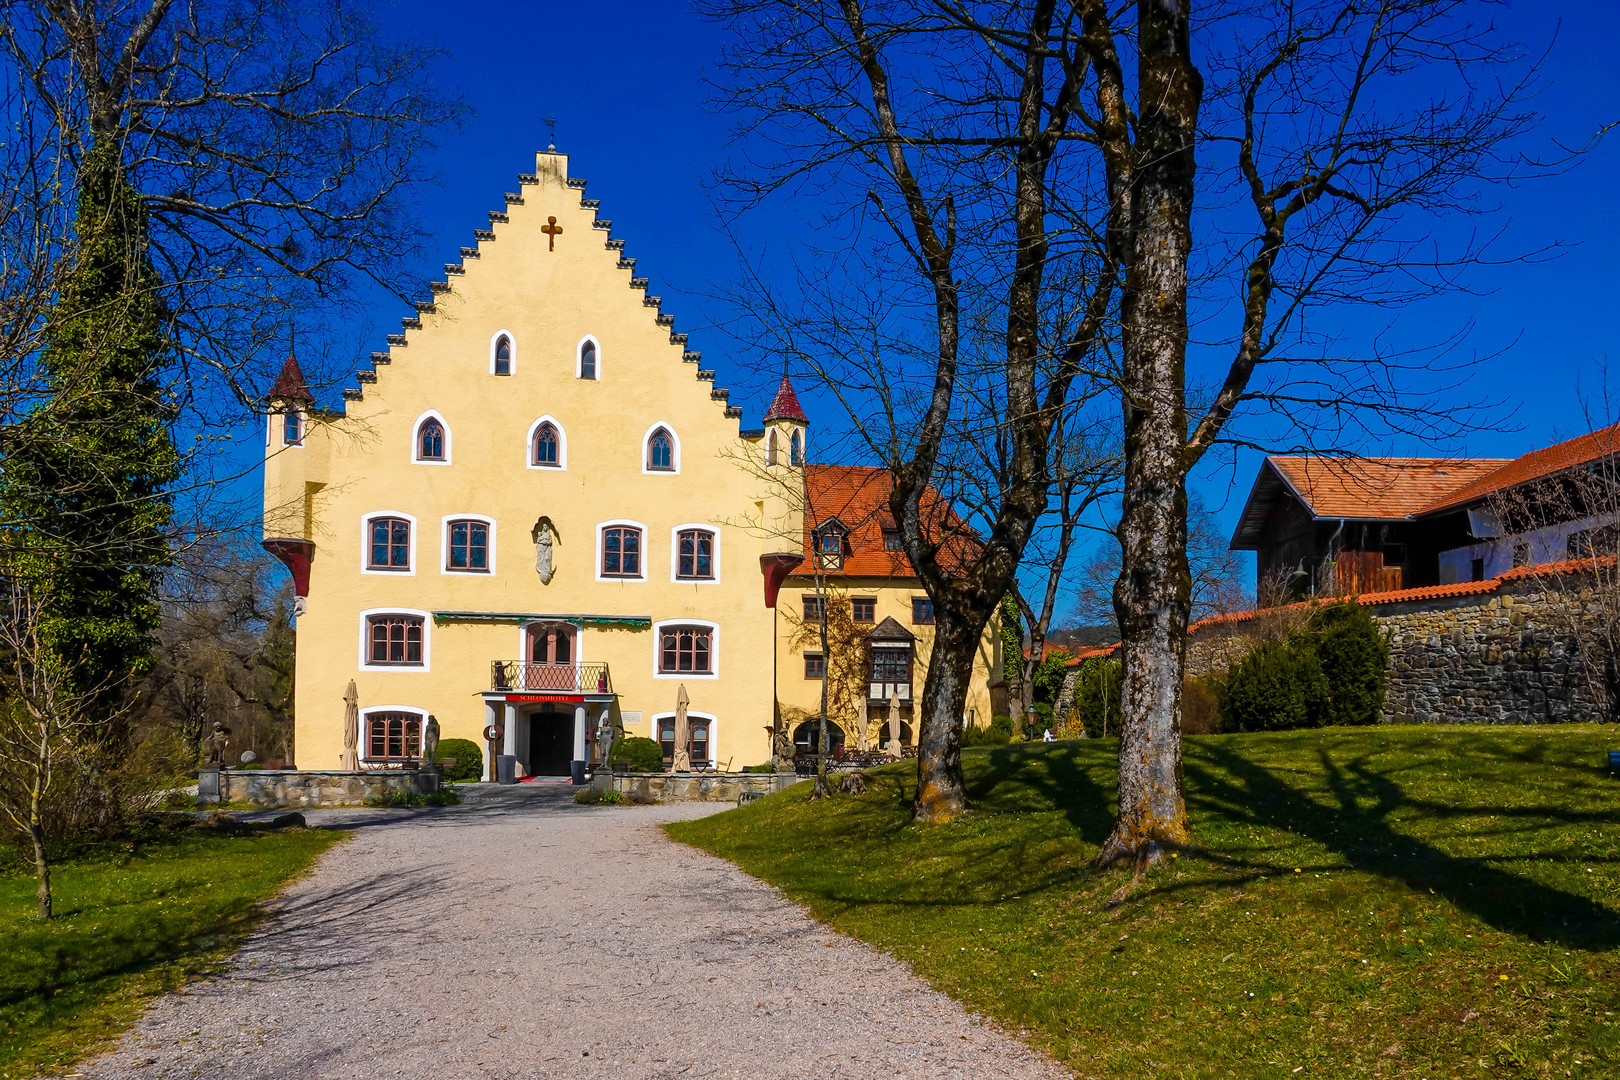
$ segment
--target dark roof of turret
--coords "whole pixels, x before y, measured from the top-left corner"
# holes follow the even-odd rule
[[[290,352],[280,373],[267,395],[269,399],[284,399],[300,401],[312,404],[314,399],[309,390],[303,374],[293,354]]]
[[[795,392],[788,377],[785,374],[764,417],[766,423],[779,419],[791,420],[808,424],[807,418],[803,412]]]

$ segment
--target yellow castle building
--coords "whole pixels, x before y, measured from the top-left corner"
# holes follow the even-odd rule
[[[485,747],[485,777],[499,754],[512,755],[527,775],[580,777],[598,758],[598,733],[608,725],[662,742],[667,760],[694,768],[739,769],[812,749],[808,715],[817,711],[829,659],[806,628],[829,602],[848,615],[838,649],[859,648],[860,691],[839,702],[835,743],[889,749],[890,716],[908,745],[931,642],[932,609],[888,519],[886,469],[807,464],[809,424],[785,376],[759,430],[740,430],[741,413],[660,307],[561,153],[545,152],[433,290],[335,412],[317,408],[293,357],[271,391],[264,464],[264,545],[290,569],[298,598],[295,753],[299,767],[321,771],[415,759],[427,716],[436,716],[443,738],[467,738]],[[968,705],[980,723],[988,718],[990,670],[999,670],[995,633],[987,629]],[[682,691],[689,703],[686,754],[676,755],[674,718]],[[937,519],[962,534],[947,551],[973,541],[948,507]],[[346,740],[351,681],[360,723]]]

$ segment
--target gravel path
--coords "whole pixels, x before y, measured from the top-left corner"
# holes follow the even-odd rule
[[[718,859],[667,840],[657,825],[722,809],[707,803],[651,807],[577,807],[561,792],[500,789],[441,812],[312,812],[310,820],[355,832],[282,896],[275,918],[247,942],[228,972],[158,1001],[115,1050],[80,1067],[87,1077],[338,1078],[747,1078],[1063,1078],[1065,1071],[930,988],[885,955],[817,924],[775,890]]]

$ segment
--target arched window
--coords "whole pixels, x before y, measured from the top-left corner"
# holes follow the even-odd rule
[[[659,428],[650,437],[647,444],[646,468],[650,471],[674,471],[674,441],[667,429]]]
[[[767,431],[765,451],[765,462],[768,467],[777,465],[777,431],[773,428]]]
[[[422,461],[446,461],[445,447],[446,443],[444,426],[439,420],[430,417],[419,425],[417,437],[417,460]]]
[[[559,436],[557,428],[549,422],[544,422],[539,426],[534,436],[532,455],[532,464],[543,467],[558,467],[560,463],[559,444]]]
[[[818,752],[819,744],[820,719],[803,722],[794,729],[793,738],[796,752],[800,754],[814,754]],[[845,733],[837,724],[828,720],[829,751],[836,754],[840,751],[845,741]]]
[[[496,340],[494,352],[493,371],[495,375],[510,375],[512,368],[512,349],[510,337],[502,333]]]
[[[581,343],[579,353],[579,378],[594,381],[597,377],[597,350],[595,342],[588,339]]]
[[[802,433],[796,430],[792,434],[790,440],[790,450],[789,454],[790,464],[794,466],[802,466],[804,462],[803,442]]]
[[[712,722],[708,719],[688,716],[688,749],[691,766],[694,770],[710,768],[714,765],[711,752],[710,727]],[[657,718],[656,723],[657,735],[666,765],[673,763],[675,740],[675,716],[665,715]]]
[[[888,750],[890,742],[889,726],[887,720],[880,720],[878,731],[878,750]],[[902,747],[909,747],[913,745],[912,730],[908,723],[901,721],[900,725],[900,739]]]

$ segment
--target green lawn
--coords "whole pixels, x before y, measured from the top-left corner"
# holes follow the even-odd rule
[[[216,965],[257,921],[262,902],[340,837],[337,833],[300,830],[232,836],[186,829],[145,829],[124,843],[83,847],[63,860],[53,874],[57,919],[45,924],[33,918],[35,884],[29,869],[9,856],[0,875],[0,1078],[22,1078],[69,1065],[103,1041],[116,1037],[139,1013],[147,998],[175,987]]]
[[[1617,1077],[1620,1063],[1620,780],[1607,773],[1602,751],[1620,745],[1617,727],[1384,728],[1188,738],[1184,771],[1197,850],[1166,861],[1118,908],[1103,905],[1128,875],[1089,866],[1112,822],[1115,741],[985,747],[962,755],[975,811],[947,827],[919,828],[907,823],[916,770],[910,762],[875,770],[868,794],[809,804],[808,784],[711,818],[668,826],[673,837],[722,855],[808,904],[818,917],[901,958],[940,989],[1018,1032],[1085,1077]]]

